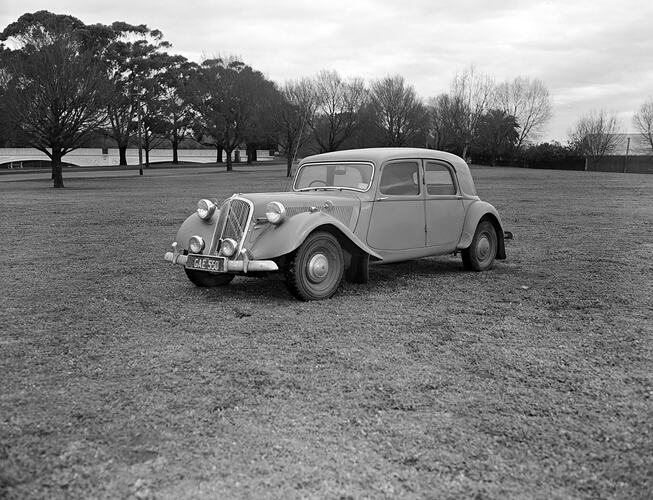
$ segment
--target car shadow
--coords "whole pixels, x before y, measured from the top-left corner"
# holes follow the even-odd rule
[[[446,276],[466,272],[463,267],[460,257],[448,256],[442,257],[430,257],[394,263],[384,264],[373,264],[370,268],[370,283],[376,282],[381,283],[390,281],[395,282],[409,277]]]
[[[399,287],[412,287],[416,281],[438,278],[444,280],[468,279],[483,274],[465,270],[459,256],[438,256],[387,264],[375,264],[370,267],[369,281],[364,284],[352,283],[343,278],[340,289],[334,297],[351,292],[358,294],[372,291],[376,288]],[[242,301],[253,302],[264,302],[268,305],[285,306],[296,302],[286,287],[282,273],[275,273],[267,276],[256,277],[237,276],[227,287],[205,288],[197,288],[198,292],[214,298],[235,303]],[[501,262],[496,262],[492,270],[487,272],[506,273],[505,266]]]

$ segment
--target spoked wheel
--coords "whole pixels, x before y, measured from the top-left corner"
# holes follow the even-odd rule
[[[328,232],[316,232],[309,235],[302,244],[294,253],[289,260],[285,270],[287,287],[292,294],[299,299],[307,301],[325,299],[331,297],[337,290],[342,280],[344,269],[344,256],[338,240]]]
[[[184,268],[187,276],[192,283],[199,287],[215,287],[228,285],[233,280],[234,276],[233,274],[217,274],[191,269]]]
[[[484,271],[491,268],[496,257],[498,246],[498,240],[496,230],[491,222],[485,220],[478,225],[470,246],[461,252],[462,256],[463,264],[466,269],[477,271]]]

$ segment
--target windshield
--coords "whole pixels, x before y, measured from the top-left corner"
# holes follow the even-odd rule
[[[352,163],[338,163],[306,164],[300,167],[296,175],[294,185],[294,190],[327,189],[350,189],[360,191],[365,191],[369,188],[373,172],[373,168],[372,164],[350,162]]]

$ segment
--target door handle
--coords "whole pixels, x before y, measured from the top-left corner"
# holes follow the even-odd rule
[[[384,197],[379,197],[374,201],[382,201],[388,199],[388,196],[382,196]]]

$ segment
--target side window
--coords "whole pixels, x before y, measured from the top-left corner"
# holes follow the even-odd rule
[[[390,195],[419,195],[419,170],[417,162],[397,162],[384,165],[380,183],[380,193]]]
[[[425,181],[427,188],[427,193],[430,195],[452,195],[456,194],[456,189],[453,177],[449,168],[442,164],[433,162],[427,162],[425,169]]]

